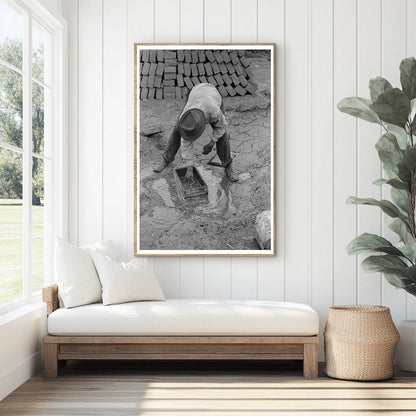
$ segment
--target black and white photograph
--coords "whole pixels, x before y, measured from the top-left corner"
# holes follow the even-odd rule
[[[245,255],[266,256],[275,255],[275,105],[275,53],[273,44],[223,44],[219,45],[195,44],[135,44],[135,255],[199,255]]]

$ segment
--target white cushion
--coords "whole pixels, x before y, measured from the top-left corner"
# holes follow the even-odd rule
[[[112,259],[115,259],[113,244],[114,243],[110,240],[108,241],[100,241],[96,243],[82,246],[80,248],[86,251],[91,254],[96,252],[109,257]]]
[[[139,265],[135,265],[131,263],[119,263],[113,260],[109,257],[103,255],[98,252],[92,252],[91,256],[94,262],[102,287],[102,294],[103,304],[106,305],[137,301],[150,300],[165,300],[164,295],[154,274],[146,261]]]
[[[241,336],[261,336],[265,335],[298,336],[316,335],[319,331],[319,318],[317,313],[309,306],[301,304],[282,302],[264,301],[206,300],[179,300],[169,299],[163,302],[137,302],[106,306],[102,304],[93,304],[71,309],[59,309],[53,312],[48,318],[48,329],[50,335],[93,335],[122,336],[126,335],[135,336],[192,336],[196,335],[203,336],[215,335],[222,336],[230,335]]]
[[[55,277],[58,288],[59,294],[66,308],[70,308],[97,302],[101,302],[101,285],[94,265],[90,255],[91,252],[101,252],[107,255],[112,255],[112,242],[100,242],[96,244],[79,248],[58,238],[56,245],[55,254]]]

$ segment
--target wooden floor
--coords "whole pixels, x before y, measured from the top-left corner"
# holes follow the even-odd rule
[[[224,416],[315,415],[357,416],[362,415],[416,415],[416,374],[396,372],[394,379],[383,382],[349,382],[330,379],[325,376],[321,366],[319,380],[305,380],[301,374],[301,366],[297,363],[290,363],[282,367],[282,363],[189,363],[71,362],[57,380],[43,380],[41,376],[33,377],[0,403],[0,415],[60,416],[117,415],[181,416],[212,415]]]

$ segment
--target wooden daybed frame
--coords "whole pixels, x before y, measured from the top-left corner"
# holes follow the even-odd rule
[[[44,377],[50,379],[58,377],[60,367],[69,359],[154,360],[205,360],[209,359],[218,360],[303,360],[303,372],[305,378],[316,378],[318,374],[318,356],[317,352],[318,336],[151,336],[58,336],[48,335],[43,338],[44,352]],[[43,289],[43,301],[47,304],[47,315],[59,308],[58,287],[54,285]]]

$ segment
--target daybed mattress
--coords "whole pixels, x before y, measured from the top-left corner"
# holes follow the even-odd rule
[[[177,300],[171,299],[164,301],[135,302],[106,306],[98,303],[69,309],[61,308],[53,312],[48,318],[48,331],[50,335],[66,335],[147,336],[205,336],[209,335],[262,336],[270,335],[305,336],[316,335],[319,331],[319,321],[318,314],[309,306],[302,304],[284,302],[262,301],[214,300]]]

